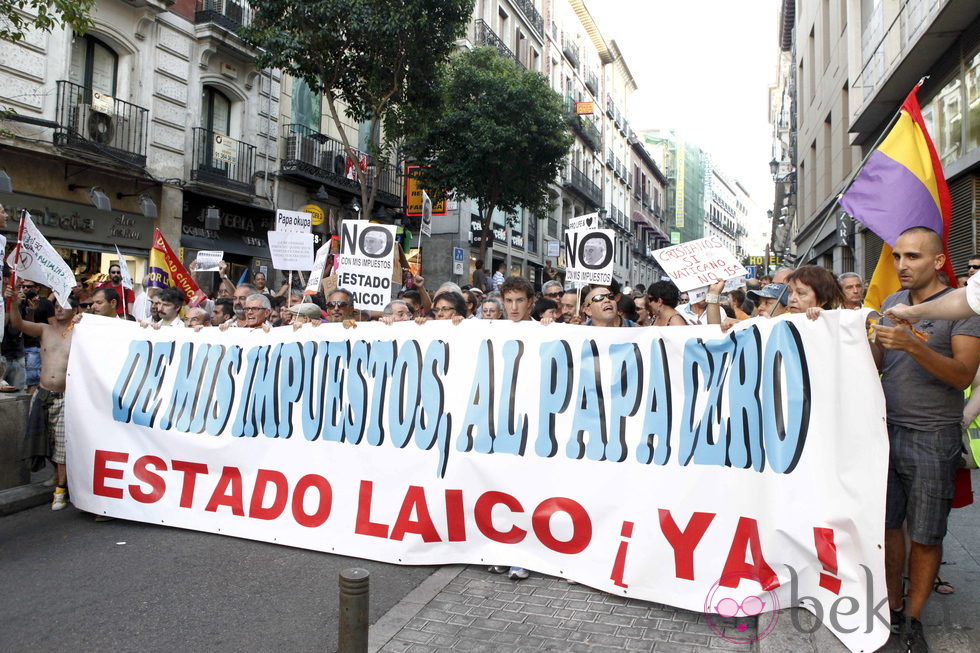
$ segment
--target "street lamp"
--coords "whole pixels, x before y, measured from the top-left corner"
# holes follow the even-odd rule
[[[769,165],[772,177],[775,182],[777,179],[780,163],[774,157]]]

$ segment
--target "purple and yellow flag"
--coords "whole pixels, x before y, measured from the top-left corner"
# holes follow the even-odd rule
[[[886,137],[868,159],[839,201],[841,207],[885,241],[882,252],[868,288],[865,305],[878,310],[884,298],[901,288],[892,260],[892,247],[900,234],[907,229],[919,226],[930,228],[942,236],[946,255],[945,272],[954,286],[956,282],[948,252],[947,242],[951,216],[951,200],[939,158],[926,128],[916,94],[919,86],[915,86],[902,104],[898,118]]]

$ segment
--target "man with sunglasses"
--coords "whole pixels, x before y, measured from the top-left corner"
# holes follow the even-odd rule
[[[545,282],[542,288],[542,297],[552,300],[559,304],[564,291],[562,284],[560,282],[553,280]]]
[[[609,288],[598,286],[590,290],[583,305],[587,317],[586,326],[608,327],[635,327],[636,323],[619,315],[616,296]]]
[[[339,288],[334,290],[329,294],[326,307],[327,317],[327,321],[333,323],[341,323],[353,319],[353,295],[346,289]]]
[[[132,307],[135,300],[134,290],[123,287],[121,269],[118,263],[112,263],[109,268],[109,281],[100,283],[96,287],[104,287],[113,289],[120,298],[124,298],[124,301],[118,302],[116,309],[118,315],[124,315],[131,312]]]
[[[930,301],[912,305],[898,304],[889,308],[885,312],[885,317],[893,317],[913,323],[922,320],[955,320],[966,319],[975,315],[980,315],[980,261],[980,255],[970,256],[968,267],[969,279],[967,284]]]

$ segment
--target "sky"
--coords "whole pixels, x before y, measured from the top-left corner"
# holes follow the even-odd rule
[[[768,86],[776,81],[778,47],[778,0],[585,0],[605,39],[616,41],[639,88],[632,96],[629,109],[629,122],[635,130],[671,128],[709,153],[727,176],[741,181],[763,216],[773,202],[773,184],[768,164],[772,157],[772,131],[768,121]]]

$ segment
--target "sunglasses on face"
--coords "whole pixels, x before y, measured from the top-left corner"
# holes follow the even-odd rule
[[[609,292],[610,293],[602,293],[594,295],[590,300],[588,305],[592,305],[602,301],[606,299],[613,300],[613,293]]]
[[[345,308],[349,306],[349,303],[345,301],[329,301],[326,305],[330,308]]]
[[[90,308],[94,305],[91,303],[81,303],[79,304],[81,308]]]
[[[546,293],[545,292],[544,297],[553,298],[560,298],[564,293],[561,291],[557,291],[559,292]]]
[[[970,269],[980,269],[980,265],[973,265],[971,264],[967,266],[969,270]]]

